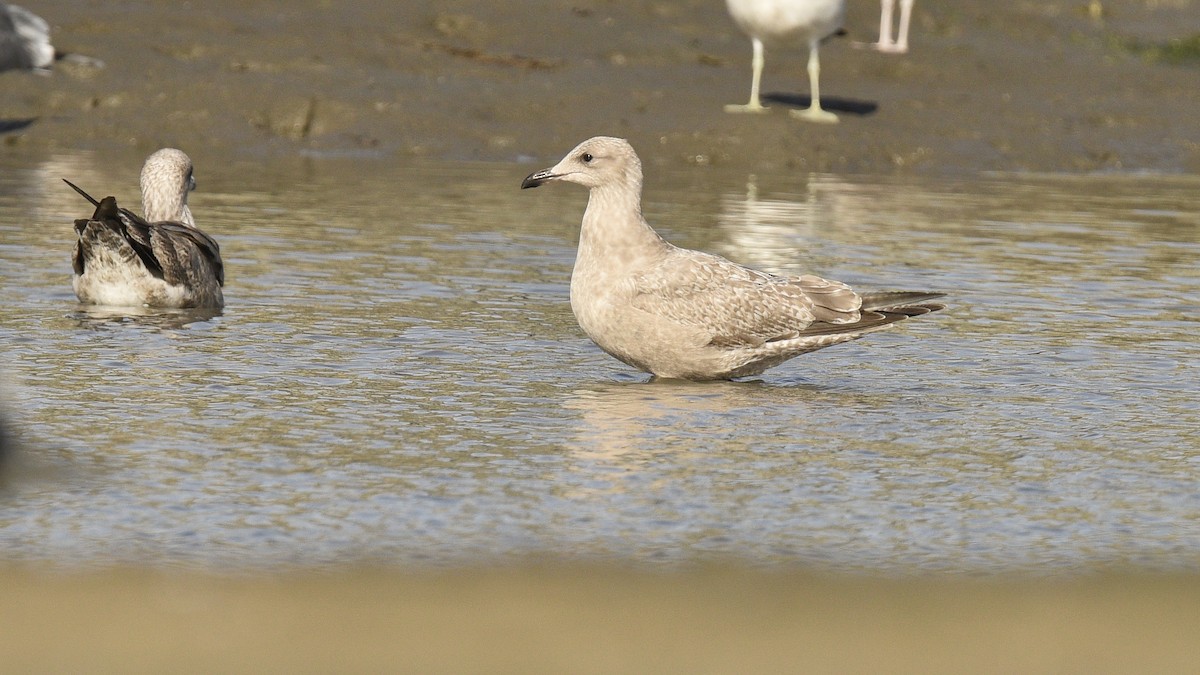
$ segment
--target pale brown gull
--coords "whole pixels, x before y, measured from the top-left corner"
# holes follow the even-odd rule
[[[843,283],[812,275],[778,276],[748,268],[715,255],[677,247],[663,240],[645,221],[641,212],[642,169],[640,161],[627,140],[598,136],[581,143],[553,167],[529,175],[521,185],[526,189],[554,181],[572,182],[590,188],[570,290],[571,307],[580,326],[595,343],[616,359],[660,377],[694,380],[727,379],[755,375],[799,355],[858,338],[902,320],[942,309],[944,305],[928,302],[944,294],[935,292],[892,291],[860,295]]]

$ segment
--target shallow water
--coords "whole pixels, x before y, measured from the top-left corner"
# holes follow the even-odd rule
[[[748,176],[710,167],[649,173],[646,216],[669,240],[776,271],[810,271],[867,288],[933,288],[950,292],[949,308],[888,332],[794,360],[746,383],[656,383],[602,353],[576,328],[566,296],[585,191],[570,185],[519,191],[520,178],[539,166],[313,158],[198,169],[197,222],[220,241],[226,261],[228,307],[218,316],[170,313],[128,318],[79,306],[70,288],[71,220],[90,211],[58,178],[136,205],[137,158],[119,171],[95,155],[79,154],[34,161],[0,160],[0,326],[6,406],[22,451],[0,500],[0,559],[71,567],[124,562],[226,569],[309,566],[368,561],[411,566],[505,562],[543,554],[566,559],[678,564],[713,559],[882,573],[1068,571],[1111,565],[1196,570],[1200,554],[1200,335],[1200,179],[1162,176],[986,177],[971,181]]]

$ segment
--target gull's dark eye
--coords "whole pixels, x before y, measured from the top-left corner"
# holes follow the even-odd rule
[[[582,161],[586,163],[590,163],[594,158],[592,154],[588,153],[584,153],[581,157]]]

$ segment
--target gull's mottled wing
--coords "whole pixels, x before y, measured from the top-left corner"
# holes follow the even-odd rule
[[[195,287],[203,281],[204,269],[201,265],[208,267],[220,286],[224,282],[223,265],[217,242],[201,231],[173,222],[150,223],[128,210],[117,206],[114,198],[107,197],[99,203],[92,219],[80,219],[75,222],[75,228],[80,237],[75,250],[74,263],[77,275],[83,273],[86,247],[104,242],[108,245],[130,249],[150,274],[171,284]]]
[[[703,329],[711,335],[710,343],[716,346],[750,346],[799,337],[811,326],[851,324],[859,320],[860,299],[847,285],[813,276],[780,277],[741,266],[718,256],[675,247],[665,258],[633,278],[633,306],[662,318]]]
[[[147,223],[139,218],[140,222],[137,227],[130,227],[131,231],[137,230],[139,236],[147,236],[156,256],[163,265],[163,280],[173,284],[180,283],[191,286],[201,283],[197,273],[201,271],[199,264],[203,261],[210,268],[219,285],[224,285],[223,263],[217,242],[200,230],[175,222]]]
[[[110,196],[96,203],[96,210],[91,218],[77,219],[74,226],[78,236],[73,256],[73,264],[76,274],[83,274],[90,249],[97,246],[107,248],[115,253],[128,264],[134,264],[135,257],[152,276],[163,278],[163,272],[146,233],[135,230],[131,233],[128,223],[140,220],[136,215],[117,206],[115,198]],[[86,196],[80,189],[72,185],[77,191]]]

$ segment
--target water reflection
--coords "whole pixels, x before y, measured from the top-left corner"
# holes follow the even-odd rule
[[[718,226],[727,239],[719,253],[742,264],[774,273],[794,273],[799,267],[815,263],[809,256],[810,247],[819,246],[816,222],[829,222],[821,217],[811,195],[788,195],[789,198],[768,198],[759,196],[757,175],[750,175],[746,181],[745,193],[727,193],[722,196]]]
[[[133,325],[163,329],[179,329],[188,327],[193,324],[211,321],[222,314],[221,310],[212,308],[172,310],[144,307],[125,307],[82,306],[77,310],[69,315],[78,322],[82,328],[101,329],[118,325]]]
[[[660,381],[649,384],[637,383],[614,383],[601,387],[576,391],[564,404],[564,409],[579,413],[581,423],[573,447],[573,457],[593,464],[599,462],[613,468],[635,470],[648,454],[667,453],[680,450],[686,454],[704,449],[696,446],[696,434],[707,425],[717,423],[723,413],[727,413],[737,404],[729,394],[730,388],[722,384],[714,388],[694,387],[681,383]]]
[[[872,571],[1071,569],[1115,561],[1164,568],[1193,568],[1200,541],[1194,522],[1200,416],[1194,405],[1200,346],[1193,327],[1200,287],[1199,185],[1185,177],[989,177],[976,181],[870,180],[831,176],[740,176],[696,171],[659,175],[646,214],[672,241],[780,272],[815,272],[868,288],[932,287],[951,292],[950,309],[928,320],[795,360],[749,383],[651,383],[588,343],[572,318],[566,294],[583,203],[577,190],[532,200],[515,187],[528,167],[300,159],[229,168],[205,178],[194,198],[197,216],[221,241],[228,267],[227,308],[221,315],[162,312],[115,316],[77,305],[70,284],[71,223],[79,207],[59,173],[98,185],[135,184],[141,154],[131,152],[128,177],[93,174],[90,157],[21,162],[6,154],[0,174],[0,281],[9,297],[0,310],[0,364],[19,392],[9,407],[36,451],[74,469],[69,479],[15,484],[0,505],[0,545],[6,559],[88,564],[117,560],[166,565],[245,566],[314,565],[366,560],[413,565],[508,560],[531,553],[656,561],[728,556],[768,565],[826,565]]]
[[[0,409],[0,493],[7,486],[12,459],[16,452],[16,443],[13,433],[10,428],[9,418],[6,409]]]

